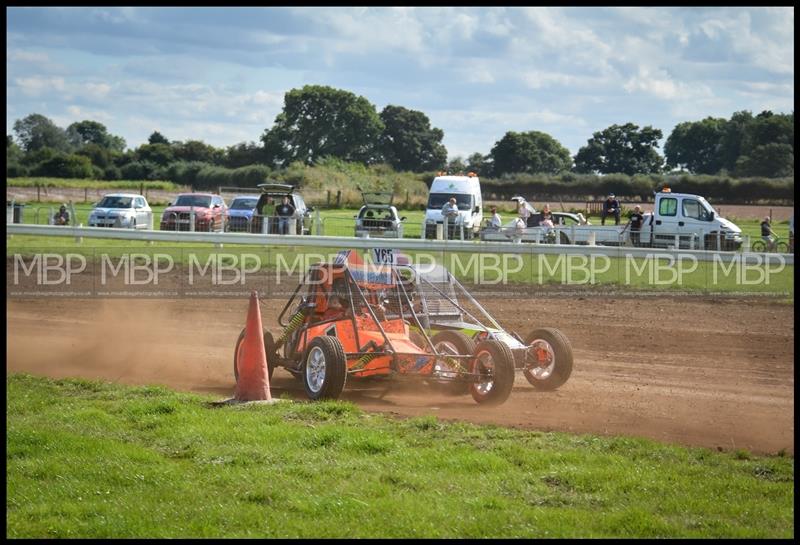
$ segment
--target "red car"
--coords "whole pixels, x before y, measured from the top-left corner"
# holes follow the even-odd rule
[[[223,231],[227,215],[227,207],[221,196],[209,193],[186,193],[178,195],[176,201],[170,204],[163,212],[160,224],[160,230],[191,231],[191,216],[194,212],[195,231]]]

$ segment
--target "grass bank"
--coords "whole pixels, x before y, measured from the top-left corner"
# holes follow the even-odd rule
[[[346,402],[302,403],[210,408],[210,397],[174,392],[158,387],[128,387],[86,380],[52,380],[23,375],[7,376],[7,537],[106,538],[157,537],[379,537],[608,537],[791,538],[794,534],[794,460],[781,454],[763,458],[744,451],[724,452],[659,444],[648,440],[535,432],[439,421],[434,416],[401,420],[366,413]]]

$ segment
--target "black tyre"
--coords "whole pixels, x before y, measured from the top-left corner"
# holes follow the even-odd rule
[[[562,244],[566,245],[570,244],[570,240],[568,234],[562,231],[559,231],[559,243]]]
[[[437,353],[455,355],[470,355],[474,354],[476,346],[475,342],[463,333],[456,331],[442,331],[433,336],[431,340],[435,348]],[[446,382],[441,384],[443,392],[452,395],[465,395],[469,392],[470,384],[466,382]],[[468,368],[467,360],[461,359],[459,361],[464,368]]]
[[[330,336],[321,336],[312,340],[306,348],[302,371],[303,383],[308,397],[313,400],[324,399],[338,399],[345,386],[347,371],[346,358],[341,343],[337,338]]]
[[[781,253],[789,253],[789,248],[787,243],[782,241],[780,241],[776,243],[776,252]]]
[[[571,374],[573,367],[573,355],[570,342],[559,330],[550,328],[543,328],[535,330],[529,334],[525,341],[528,346],[526,354],[526,362],[523,373],[530,384],[541,390],[553,390],[564,384]]]
[[[754,252],[765,252],[766,250],[766,243],[762,240],[757,240],[752,242],[751,247],[751,251]]]
[[[512,353],[506,345],[498,341],[491,340],[478,343],[474,352],[475,356],[472,361],[471,372],[482,375],[481,382],[469,384],[469,390],[474,400],[479,404],[491,406],[500,405],[506,401],[512,390],[515,377],[515,372]]]
[[[268,377],[271,381],[274,370],[277,354],[275,348],[275,343],[272,335],[270,332],[264,331],[264,341],[265,351],[267,359]],[[238,363],[240,346],[244,339],[246,330],[243,328],[237,340],[234,353],[234,364],[233,362],[234,377],[238,382]]]

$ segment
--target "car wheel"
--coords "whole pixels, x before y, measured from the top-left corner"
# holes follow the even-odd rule
[[[474,354],[476,347],[475,341],[462,333],[457,331],[443,331],[438,333],[431,339],[437,353],[448,355],[470,355]],[[457,381],[448,381],[441,383],[442,389],[445,393],[452,395],[466,395],[469,391],[470,387],[470,383]],[[461,366],[468,369],[468,360],[458,359]]]
[[[500,405],[506,401],[512,391],[515,375],[513,356],[507,345],[495,340],[481,341],[476,347],[475,356],[472,362],[471,371],[481,377],[479,382],[470,384],[470,392],[477,403],[490,406]]]
[[[306,349],[302,372],[305,390],[309,398],[313,400],[324,399],[337,399],[343,390],[346,381],[347,371],[346,358],[341,343],[337,338],[330,336],[321,336],[312,340]]]
[[[267,362],[268,378],[271,380],[276,365],[277,353],[274,340],[271,333],[265,330],[263,336]],[[238,369],[238,364],[240,357],[240,349],[246,333],[246,329],[243,329],[240,334],[237,340],[234,353],[234,359],[233,368],[235,380],[238,382],[238,378],[239,374]]]
[[[573,367],[573,355],[570,342],[559,330],[550,328],[542,328],[534,331],[529,334],[525,342],[527,346],[525,367],[523,373],[530,384],[541,390],[553,390],[564,384],[571,374]]]

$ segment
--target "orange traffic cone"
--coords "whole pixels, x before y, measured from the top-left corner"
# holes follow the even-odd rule
[[[238,378],[235,391],[234,398],[239,401],[249,401],[272,400],[270,389],[266,355],[263,336],[262,324],[259,305],[256,290],[251,294],[246,326],[245,336],[239,348],[237,359]]]

